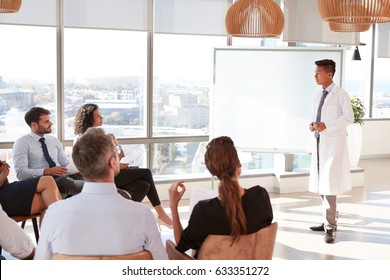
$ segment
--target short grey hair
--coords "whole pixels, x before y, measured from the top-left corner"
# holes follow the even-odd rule
[[[107,176],[109,171],[108,164],[109,160],[114,156],[116,156],[116,150],[113,142],[111,136],[107,135],[102,128],[89,128],[77,141],[73,147],[72,156],[75,165],[83,177],[92,180],[96,178],[101,178]]]

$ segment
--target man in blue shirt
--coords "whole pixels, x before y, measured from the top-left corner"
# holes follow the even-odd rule
[[[17,139],[14,144],[13,149],[13,160],[17,178],[21,180],[33,177],[38,177],[44,175],[50,175],[54,177],[60,192],[63,198],[80,193],[84,183],[83,178],[76,173],[78,172],[68,167],[69,161],[64,152],[62,144],[56,137],[49,135],[52,131],[51,127],[52,123],[50,119],[50,111],[40,107],[32,107],[25,115],[25,120],[32,130],[29,133]]]

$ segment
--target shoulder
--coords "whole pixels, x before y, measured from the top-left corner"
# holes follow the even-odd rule
[[[30,134],[26,134],[21,136],[15,140],[15,143],[19,143],[26,142],[33,139],[31,135]]]
[[[269,196],[268,192],[265,188],[258,185],[257,185],[250,188],[246,189],[245,193],[243,197],[244,200],[251,200],[255,199],[256,200],[260,198],[260,199],[269,200]]]
[[[59,142],[58,138],[52,135],[48,134],[44,135],[44,137],[46,138],[44,139],[52,141]]]
[[[28,134],[26,134],[16,139],[13,146],[13,149],[18,151],[22,149],[28,149],[32,144],[33,146],[35,141],[32,136]]]
[[[250,188],[246,189],[246,190],[245,194],[260,193],[268,193],[266,189],[265,188],[258,185],[257,185],[255,186],[254,186]]]
[[[335,84],[332,90],[332,92],[336,93],[334,94],[344,95],[348,95],[347,91],[339,86]]]
[[[214,209],[220,205],[219,201],[217,197],[209,199],[201,200],[194,206],[193,212],[197,213],[204,212],[208,212],[212,209]]]
[[[58,139],[58,138],[52,135],[46,135],[44,136],[46,140],[45,142],[48,143],[53,144],[54,146],[54,144],[58,146],[62,146],[61,142]]]
[[[113,201],[111,202],[118,206],[118,210],[127,212],[131,212],[133,216],[134,215],[139,216],[139,217],[147,215],[153,215],[149,207],[139,202],[138,202],[124,198],[121,196],[115,196],[115,202]]]
[[[218,198],[216,197],[213,198],[201,200],[197,203],[197,205],[210,206],[216,204],[218,202]]]

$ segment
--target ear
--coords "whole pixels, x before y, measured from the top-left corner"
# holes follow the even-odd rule
[[[110,168],[115,169],[116,169],[119,164],[119,161],[117,156],[113,157],[115,156],[111,157],[109,162]]]

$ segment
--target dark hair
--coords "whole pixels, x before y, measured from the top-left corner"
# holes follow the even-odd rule
[[[84,133],[87,129],[93,126],[94,119],[93,116],[94,112],[99,109],[98,105],[89,103],[81,106],[78,110],[75,117],[74,127],[74,131],[75,135],[79,135]]]
[[[333,77],[336,71],[336,63],[332,60],[328,59],[324,59],[324,60],[315,61],[315,64],[318,66],[322,66],[325,72],[331,72]]]
[[[246,234],[247,227],[246,224],[246,220],[242,205],[240,193],[240,187],[238,181],[231,178],[236,174],[236,168],[240,163],[237,152],[234,146],[232,139],[226,136],[222,136],[214,139],[206,146],[205,163],[207,168],[213,176],[217,176],[220,180],[218,191],[221,199],[221,203],[230,225],[233,242],[239,238],[239,235]]]
[[[75,165],[84,178],[88,179],[103,178],[108,175],[109,170],[108,167],[108,163],[112,156],[116,156],[116,150],[111,137],[105,133],[102,128],[90,128],[84,133],[83,133],[73,147],[72,156]]]
[[[31,124],[32,122],[39,123],[40,117],[43,115],[49,115],[51,114],[50,111],[41,107],[32,107],[25,115],[25,121],[27,124],[27,125],[31,127]]]

